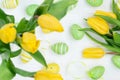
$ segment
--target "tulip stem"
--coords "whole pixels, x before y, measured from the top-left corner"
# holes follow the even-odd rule
[[[31,30],[30,33],[35,33],[35,30]]]
[[[20,36],[18,35],[16,39],[17,44],[19,45],[21,42],[22,41]]]
[[[119,54],[120,54],[120,49],[115,47],[113,47],[109,45],[99,41],[94,38],[86,32],[85,32],[88,37],[95,42],[103,46],[109,50],[110,50]]]
[[[17,68],[15,68],[15,72],[20,75],[26,77],[34,77],[34,76],[36,72],[31,72],[25,71],[21,69]]]

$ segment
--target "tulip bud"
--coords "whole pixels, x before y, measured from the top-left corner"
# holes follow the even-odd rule
[[[40,43],[40,41],[36,39],[36,38],[35,34],[27,32],[26,32],[24,33],[23,34],[22,39],[21,43],[20,43],[23,49],[29,52],[34,53],[37,51]]]
[[[103,19],[99,17],[91,17],[87,19],[87,22],[90,27],[94,30],[100,34],[104,35],[109,33],[109,26],[107,22]]]
[[[97,10],[95,13],[95,15],[101,15],[111,17],[117,19],[117,16],[112,12],[106,12],[101,10]]]
[[[44,71],[40,71],[36,73],[35,76],[35,80],[63,80],[62,76],[58,73],[53,73]]]
[[[7,44],[8,43],[13,42],[16,38],[17,31],[16,30],[14,27],[14,24],[12,23],[11,23],[4,25],[0,30],[0,40],[5,43]]]
[[[64,31],[62,26],[61,23],[57,20],[58,19],[53,16],[49,14],[44,14],[40,16],[39,15],[38,22],[39,26],[43,29],[46,29],[52,31],[63,32]]]
[[[101,48],[87,48],[83,50],[83,57],[86,58],[99,58],[103,57],[105,53],[103,49]]]

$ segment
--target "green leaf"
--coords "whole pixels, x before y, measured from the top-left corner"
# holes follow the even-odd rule
[[[0,19],[1,23],[0,21],[0,27],[1,27],[6,24],[9,23],[14,23],[14,19],[15,21],[14,16],[10,15],[7,15],[0,7]]]
[[[0,27],[5,26],[3,25],[7,23],[2,19],[0,19]]]
[[[31,18],[28,22],[25,28],[27,32],[28,31],[31,31],[35,29],[36,26],[37,28],[37,19],[33,18]]]
[[[38,52],[33,53],[35,54],[29,53],[33,58],[46,67],[47,67],[47,64],[45,59],[41,53],[42,52],[36,51]]]
[[[94,38],[89,34],[86,32],[86,35],[92,40],[97,43],[101,45],[109,50],[110,50],[119,54],[120,54],[120,49],[109,45],[105,43],[99,41]]]
[[[60,0],[60,1],[52,4],[48,12],[49,13],[54,16],[58,19],[60,20],[61,19],[66,15],[68,10],[71,5],[75,5],[78,1],[79,0]]]
[[[21,52],[23,50],[20,49],[14,52],[11,52],[10,55],[11,58],[18,56]]]
[[[10,50],[10,48],[9,44],[6,44],[1,41],[0,42],[0,52],[2,53],[6,51],[6,50]]]
[[[116,26],[112,28],[112,31],[119,31],[120,29],[120,27]]]
[[[49,4],[50,7],[51,5],[52,4],[54,0],[43,0],[45,1],[41,4]]]
[[[31,18],[29,21],[24,18],[23,18],[18,25],[17,28],[16,28],[18,33],[22,33],[27,32],[34,30],[37,25],[37,20],[35,18]]]
[[[2,59],[7,60],[11,59],[10,58],[10,50],[7,50],[1,55]]]
[[[24,19],[26,18],[23,18],[18,25],[17,28],[16,28],[18,33],[22,33],[25,32],[24,27],[25,29],[27,22],[28,24],[28,20]]]
[[[39,16],[42,14],[48,13],[48,11],[51,6],[53,2],[53,0],[44,0],[44,1],[36,10],[34,14],[34,17]]]
[[[115,43],[120,45],[120,34],[116,32],[113,33],[113,38]]]
[[[115,47],[119,48],[120,46],[120,45],[116,44],[113,39],[107,38],[105,35],[104,38],[109,45]]]
[[[112,0],[112,9],[113,11],[116,15],[118,20],[120,20],[120,12],[118,7],[114,0]]]
[[[34,76],[36,72],[30,72],[17,68],[15,68],[15,72],[20,75],[26,77],[33,77]]]
[[[0,66],[0,80],[12,80],[12,79],[16,74],[14,71],[14,67],[12,62],[11,61],[10,59],[9,61],[3,60],[1,65]]]
[[[15,21],[14,16],[10,15],[9,15],[6,16],[7,23],[14,23],[15,22],[14,19]]]
[[[40,5],[42,6],[38,7],[34,14],[34,16],[39,16],[43,14],[47,13],[49,6],[48,4],[43,4],[45,5]]]
[[[120,21],[111,17],[100,15],[96,15],[102,18],[108,22],[119,27],[120,27]]]

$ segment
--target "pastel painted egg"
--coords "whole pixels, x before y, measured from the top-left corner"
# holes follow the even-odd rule
[[[101,6],[103,4],[103,0],[87,0],[87,3],[92,6],[95,7]]]
[[[88,71],[88,76],[93,79],[96,80],[97,80],[102,77],[105,71],[105,68],[102,66],[96,66],[94,67]]]
[[[78,30],[82,28],[78,25],[76,24],[75,24],[73,25],[72,25],[71,29],[71,33],[72,37],[76,40],[78,40],[82,39],[85,33],[83,32],[85,31],[80,31]]]
[[[56,63],[52,63],[48,64],[48,67],[47,68],[45,67],[42,68],[42,71],[45,71],[53,73],[59,73],[60,69],[59,65]]]
[[[26,52],[22,50],[21,54],[20,55],[21,60],[23,63],[27,63],[32,60],[32,56],[30,55]]]
[[[17,7],[19,3],[19,0],[2,0],[2,6],[5,8],[9,9],[13,9]]]
[[[67,67],[66,70],[68,75],[74,78],[79,78],[77,79],[83,80],[83,78],[87,78],[86,72],[87,70],[87,66],[84,62],[74,61],[75,62],[70,62]]]
[[[115,66],[119,68],[120,68],[120,56],[118,55],[116,55],[112,57],[112,61]]]
[[[30,4],[32,5],[27,6],[26,11],[27,15],[32,16],[37,8],[38,8],[39,5],[35,4]]]
[[[59,43],[55,43],[55,44],[51,46],[51,49],[56,53],[60,55],[63,55],[68,52],[68,48],[69,48],[67,44],[62,42],[57,42]]]

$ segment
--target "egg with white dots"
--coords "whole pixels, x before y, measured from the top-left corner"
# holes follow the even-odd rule
[[[63,55],[67,53],[69,49],[68,45],[66,43],[62,42],[60,42],[53,44],[51,47],[52,51],[57,54],[59,55]]]

